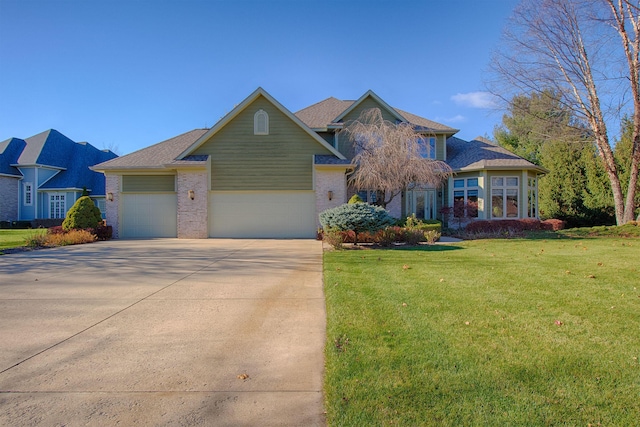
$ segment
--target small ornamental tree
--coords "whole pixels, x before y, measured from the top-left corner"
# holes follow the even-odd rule
[[[355,245],[358,241],[358,233],[367,231],[374,232],[391,225],[395,223],[395,219],[390,216],[386,210],[381,207],[370,205],[366,203],[353,203],[349,204],[344,204],[334,208],[327,210],[319,214],[320,223],[325,231],[353,231],[355,234]]]
[[[102,219],[100,210],[88,196],[81,196],[75,203],[67,213],[66,217],[62,224],[64,230],[78,229],[95,228],[102,222]]]

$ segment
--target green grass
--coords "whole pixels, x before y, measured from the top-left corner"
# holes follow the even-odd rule
[[[624,426],[638,425],[640,402],[640,240],[614,238],[600,239],[562,239],[538,240],[482,240],[408,250],[358,250],[324,253],[324,267],[328,322],[326,355],[325,394],[328,423],[332,426],[372,426],[393,425],[416,426],[484,426],[591,425]]]
[[[47,232],[45,229],[0,229],[0,254],[3,249],[8,249],[18,247],[25,246],[25,239],[33,236],[36,234]]]

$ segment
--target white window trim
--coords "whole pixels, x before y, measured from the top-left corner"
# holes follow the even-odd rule
[[[455,205],[456,192],[463,192],[463,202],[465,205],[465,218],[468,215],[467,208],[469,201],[469,191],[473,191],[477,192],[475,196],[477,200],[476,203],[479,204],[480,194],[479,177],[472,177],[468,178],[455,178],[453,181],[453,200]],[[455,187],[455,181],[463,181],[463,187]],[[471,218],[479,218],[480,213],[479,210],[479,205],[476,208],[476,216]],[[471,186],[468,184],[469,180],[476,180],[477,184]]]
[[[491,176],[491,192],[489,196],[491,202],[490,219],[518,219],[521,217],[520,212],[521,208],[520,181],[520,177],[516,176]],[[508,209],[507,208],[507,191],[516,189],[517,213],[515,217],[511,217],[507,216]],[[493,216],[493,190],[502,190],[502,217]],[[492,181],[497,178],[503,178],[503,185],[494,185]],[[507,179],[511,179],[509,178],[516,179],[517,183],[516,185],[507,185]]]
[[[260,108],[254,115],[254,135],[269,135],[269,116],[267,112]],[[261,121],[262,117],[264,120],[264,125],[263,127]]]
[[[437,141],[436,137],[422,136],[418,142],[420,149],[420,154],[422,158],[429,159],[436,159]],[[421,149],[425,146],[425,150]],[[433,142],[433,147],[432,145]]]
[[[24,182],[23,185],[23,204],[26,206],[32,206],[33,204],[34,193],[33,190],[33,184],[30,182]],[[27,195],[29,195],[29,200],[27,199]]]
[[[61,218],[65,218],[67,210],[66,197],[66,193],[49,193],[49,218],[52,219]],[[61,216],[54,216],[55,210],[54,208],[55,204],[59,204],[62,203],[62,209],[60,212]],[[53,199],[57,196],[59,199],[57,200]]]

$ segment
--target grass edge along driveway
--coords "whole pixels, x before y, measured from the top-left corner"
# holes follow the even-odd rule
[[[328,322],[324,388],[329,426],[398,425],[637,425],[640,406],[640,241],[631,239],[606,238],[598,239],[520,240],[473,240],[450,246],[439,246],[402,250],[358,250],[324,253],[324,275]]]

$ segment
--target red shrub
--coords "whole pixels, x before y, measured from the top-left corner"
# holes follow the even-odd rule
[[[60,224],[59,226],[57,226],[49,227],[47,231],[48,234],[64,234],[65,232],[65,231]]]
[[[501,233],[504,232],[519,232],[531,230],[537,230],[541,229],[541,224],[539,220],[530,218],[525,219],[505,220],[479,220],[468,224],[465,228],[466,233],[474,234]]]
[[[549,230],[556,231],[564,229],[566,225],[566,222],[558,219],[548,219],[541,222],[541,228],[544,230]]]

